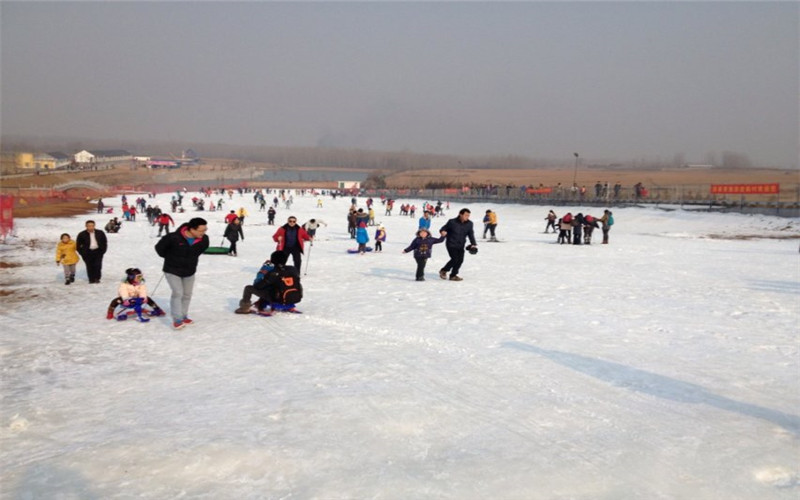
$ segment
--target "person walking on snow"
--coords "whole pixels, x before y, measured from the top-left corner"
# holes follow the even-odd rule
[[[488,230],[490,234],[490,241],[497,242],[495,231],[498,222],[496,213],[491,210],[487,210],[485,215],[486,225],[484,231],[484,240],[486,237],[486,230]]]
[[[614,219],[611,210],[605,209],[603,217],[597,220],[602,224],[602,229],[603,239],[602,244],[609,244],[609,232],[611,227],[614,223]]]
[[[174,329],[180,329],[194,322],[188,316],[188,311],[191,301],[199,257],[209,247],[209,240],[206,234],[207,228],[207,222],[201,218],[193,218],[187,223],[182,224],[175,232],[166,235],[154,246],[158,255],[164,258],[163,272],[172,291],[170,302],[170,306]]]
[[[430,211],[426,210],[425,210],[422,217],[419,220],[419,229],[425,229],[429,231],[430,233],[431,219],[431,215]]]
[[[160,237],[163,229],[165,232],[165,234],[170,234],[169,227],[170,224],[175,225],[174,221],[169,214],[165,213],[161,213],[156,220],[159,225],[158,237]]]
[[[101,230],[95,228],[95,223],[92,219],[85,223],[86,229],[78,234],[76,238],[76,250],[85,263],[90,284],[99,284],[102,276],[102,269],[103,257],[107,250],[107,241],[106,234]]]
[[[548,233],[550,228],[552,227],[554,234],[556,231],[555,225],[557,218],[557,216],[553,210],[550,210],[546,218],[545,219],[547,222],[545,233],[546,234]]]
[[[297,224],[297,220],[295,216],[290,216],[285,224],[277,229],[273,236],[273,240],[278,244],[276,249],[292,256],[294,266],[299,272],[302,262],[302,255],[304,252],[304,241],[313,241],[313,238],[301,227]]]
[[[466,208],[462,208],[457,217],[449,220],[440,230],[440,234],[446,237],[446,246],[450,259],[439,272],[440,279],[447,279],[447,273],[450,272],[449,280],[456,281],[462,281],[462,279],[458,274],[463,263],[465,250],[465,245],[468,238],[470,242],[470,251],[477,250],[477,244],[475,238],[473,224],[469,219],[471,214],[470,210]]]
[[[243,225],[246,217],[248,214],[247,210],[243,207],[240,207],[240,208],[237,213],[237,218],[238,216],[241,225]]]
[[[242,227],[239,218],[235,217],[230,224],[227,225],[224,233],[224,237],[229,240],[230,244],[228,255],[237,256],[237,242],[240,237],[243,242],[244,238]]]
[[[432,255],[432,246],[445,240],[444,234],[438,238],[433,238],[430,234],[428,230],[424,228],[420,228],[417,232],[415,238],[407,248],[403,250],[403,254],[413,251],[414,258],[417,264],[415,276],[416,281],[425,281],[424,272],[427,261]]]
[[[80,259],[77,252],[76,242],[70,238],[69,233],[63,233],[57,246],[56,251],[56,265],[62,265],[65,279],[65,286],[73,283],[75,278],[76,266]]]

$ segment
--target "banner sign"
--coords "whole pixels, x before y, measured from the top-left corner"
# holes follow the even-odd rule
[[[4,239],[13,229],[13,211],[14,197],[7,195],[0,195],[0,234]]]
[[[779,183],[772,183],[770,184],[712,184],[710,190],[711,194],[779,194]]]
[[[526,193],[531,194],[548,194],[552,193],[553,189],[550,187],[545,187],[543,188],[528,188],[526,189]]]

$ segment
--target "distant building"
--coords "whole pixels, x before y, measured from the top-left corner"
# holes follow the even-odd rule
[[[14,159],[15,166],[18,168],[35,168],[35,154],[28,152],[19,152],[15,154]]]
[[[49,152],[35,155],[34,159],[35,169],[47,169],[52,170],[60,168],[64,168],[70,165],[73,159],[73,157],[67,154],[60,152]]]
[[[86,164],[109,163],[130,161],[133,160],[133,156],[130,152],[123,150],[92,150],[94,151],[84,150],[75,154],[74,157],[75,162],[81,164]]]

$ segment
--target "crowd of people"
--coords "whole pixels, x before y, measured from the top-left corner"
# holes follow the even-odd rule
[[[557,242],[560,244],[568,244],[579,245],[583,244],[590,245],[592,240],[594,229],[601,228],[603,237],[602,244],[609,244],[609,232],[614,223],[613,213],[606,208],[602,217],[598,218],[591,215],[579,213],[574,215],[570,212],[566,213],[563,217],[557,218],[555,212],[551,210],[546,217],[547,225],[544,233],[548,233],[550,228],[553,227],[553,232],[558,234]]]
[[[156,253],[163,261],[163,276],[171,291],[169,307],[173,327],[178,330],[193,323],[189,313],[199,259],[209,248],[208,223],[204,218],[195,217],[175,228],[175,220],[156,205],[150,206],[142,196],[129,206],[124,195],[122,201],[124,220],[134,222],[137,210],[146,213],[149,225],[158,226]],[[291,214],[272,234],[275,250],[261,266],[252,283],[245,286],[236,312],[269,315],[278,307],[297,312],[294,305],[302,299],[300,276],[306,244],[313,245],[318,230],[328,225],[322,219],[311,218],[302,224]],[[478,248],[470,208],[461,208],[457,216],[446,220],[437,233],[432,228],[434,218],[444,217],[449,205],[440,201],[435,204],[424,201],[413,238],[401,253],[412,253],[416,264],[415,281],[425,281],[425,268],[433,253],[433,246],[443,242],[449,259],[437,272],[442,280],[462,281],[461,272],[466,253],[477,254]],[[62,234],[56,247],[56,264],[63,267],[65,286],[74,283],[78,261],[84,260],[89,283],[100,284],[102,277],[103,258],[108,250],[107,233],[118,232],[123,222],[114,217],[104,230],[99,230],[93,220],[86,221],[84,230],[73,241],[68,233]],[[591,245],[594,229],[602,229],[603,244],[608,244],[610,230],[614,223],[612,211],[606,209],[601,217],[569,212],[560,217],[552,209],[547,213],[544,233],[557,233],[557,244]],[[161,316],[166,314],[148,294],[140,268],[131,267],[126,269],[117,295],[108,307],[107,318],[120,320],[135,314],[140,321],[147,321],[149,316]],[[367,198],[363,207],[358,207],[358,198],[352,197],[347,216],[347,232],[358,246],[353,252],[363,255],[369,251],[381,252],[387,239],[387,229],[375,221],[375,199]],[[234,257],[238,256],[237,242],[244,241],[244,222],[248,215],[244,207],[226,213],[223,240],[228,240],[227,254]],[[483,218],[483,240],[497,241],[498,214],[487,208]],[[285,189],[275,194],[267,211],[267,225],[274,225],[280,200],[290,207],[294,197]],[[262,210],[268,201],[263,191],[256,190],[252,199]],[[402,202],[400,214],[415,217],[416,205]],[[390,215],[395,200],[381,197],[380,203],[386,207],[385,215]],[[172,203],[180,207],[186,190],[172,195]],[[229,202],[233,198],[234,190],[220,191],[219,208],[224,202],[222,195],[227,194]],[[374,226],[374,249],[367,246],[370,241],[369,226]],[[210,198],[216,191],[203,188],[200,194]],[[197,211],[203,210],[203,204],[192,198]],[[103,213],[106,204],[98,200],[98,213]],[[318,198],[317,208],[322,208],[322,199]],[[253,295],[258,301],[250,302]]]

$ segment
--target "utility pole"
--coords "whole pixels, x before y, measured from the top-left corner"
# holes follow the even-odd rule
[[[573,186],[575,186],[576,182],[578,165],[579,157],[579,153],[575,152],[573,154],[575,158],[575,162],[573,180]]]

